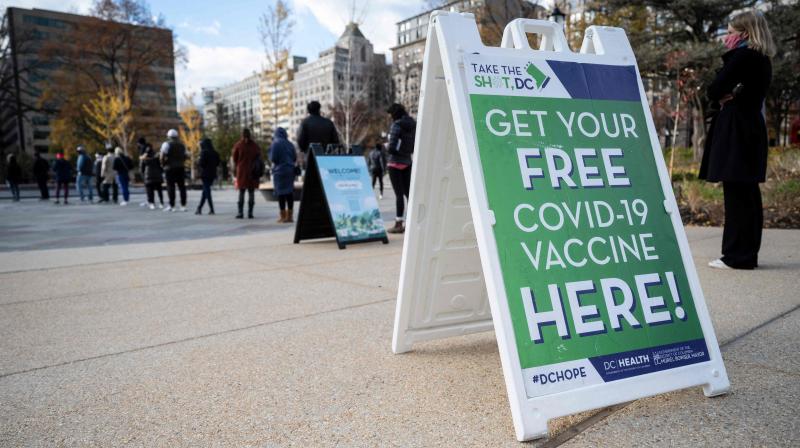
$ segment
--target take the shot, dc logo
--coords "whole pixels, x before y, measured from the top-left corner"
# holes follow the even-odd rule
[[[541,90],[550,82],[550,77],[536,66],[533,62],[529,62],[524,70],[531,78],[515,78],[515,89],[537,90]]]

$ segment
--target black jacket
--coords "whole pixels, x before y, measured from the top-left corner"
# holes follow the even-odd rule
[[[47,161],[43,158],[39,157],[35,161],[33,165],[33,174],[36,179],[42,179],[47,180],[49,176],[50,166]]]
[[[201,150],[198,162],[198,166],[200,170],[200,177],[205,180],[212,181],[217,177],[217,167],[219,166],[220,160],[219,155],[210,144],[205,144],[205,142],[201,142]]]
[[[732,94],[737,85],[741,84],[732,100],[727,101],[712,120],[707,137],[700,169],[699,178],[714,182],[765,182],[768,144],[766,126],[762,112],[765,97],[772,78],[772,69],[770,59],[761,53],[745,47],[732,49],[723,55],[724,64],[709,87],[707,93],[710,100],[717,102],[726,95]]]
[[[148,185],[158,185],[162,183],[163,171],[160,160],[156,156],[154,153],[150,152],[140,158],[140,170],[142,173],[144,183]]]
[[[329,144],[339,144],[338,134],[334,124],[331,120],[317,115],[308,115],[301,123],[298,129],[297,138],[297,142],[300,149],[303,153],[307,153],[310,144],[315,143],[320,143],[324,149]]]
[[[7,168],[6,179],[10,182],[15,183],[19,183],[22,179],[22,171],[19,165],[16,160],[12,160],[7,164]]]
[[[386,159],[384,153],[381,149],[375,148],[369,153],[368,161],[370,172],[377,175],[380,175],[385,172],[386,164]]]
[[[388,163],[400,163],[410,165],[412,162],[412,155],[414,151],[416,124],[415,120],[408,115],[404,115],[392,123],[390,130],[387,151],[389,155]]]
[[[130,174],[130,170],[134,168],[134,164],[132,159],[127,156],[123,154],[114,158],[113,168],[117,173],[120,176],[124,178],[128,178]]]

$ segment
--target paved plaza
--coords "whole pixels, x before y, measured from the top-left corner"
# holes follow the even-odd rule
[[[551,438],[520,445],[515,439],[495,338],[491,332],[419,344],[412,353],[392,355],[391,339],[403,238],[391,235],[389,244],[359,244],[340,251],[331,240],[292,245],[293,228],[274,223],[278,207],[259,198],[254,221],[233,220],[233,191],[218,193],[218,217],[144,211],[135,195],[129,207],[81,205],[59,207],[29,199],[20,204],[0,200],[0,446],[355,446],[446,447],[589,446],[800,446],[800,357],[797,347],[800,324],[800,231],[766,230],[759,270],[753,271],[716,271],[704,265],[719,254],[721,228],[687,228],[691,246],[732,385],[729,395],[708,399],[698,387],[551,421]],[[389,194],[381,203],[385,217],[391,217],[393,201]]]

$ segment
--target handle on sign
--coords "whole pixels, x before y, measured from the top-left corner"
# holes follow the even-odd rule
[[[531,49],[530,45],[527,38],[527,33],[533,33],[541,35],[542,39],[538,50],[562,52],[570,51],[562,26],[556,23],[544,20],[528,19],[520,19],[513,20],[505,27],[501,44],[503,48]]]

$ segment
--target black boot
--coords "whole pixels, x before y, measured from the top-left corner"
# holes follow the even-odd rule
[[[244,209],[244,204],[240,202],[239,203],[239,213],[236,214],[236,219],[240,219],[244,218],[244,214],[242,211],[243,207]]]
[[[202,210],[200,206],[199,205],[195,212],[195,215],[202,215]]]
[[[209,196],[208,200],[209,208],[209,215],[215,215],[213,203],[211,198]]]
[[[253,219],[254,217],[253,212],[254,206],[254,202],[249,202],[248,205],[248,219]]]

